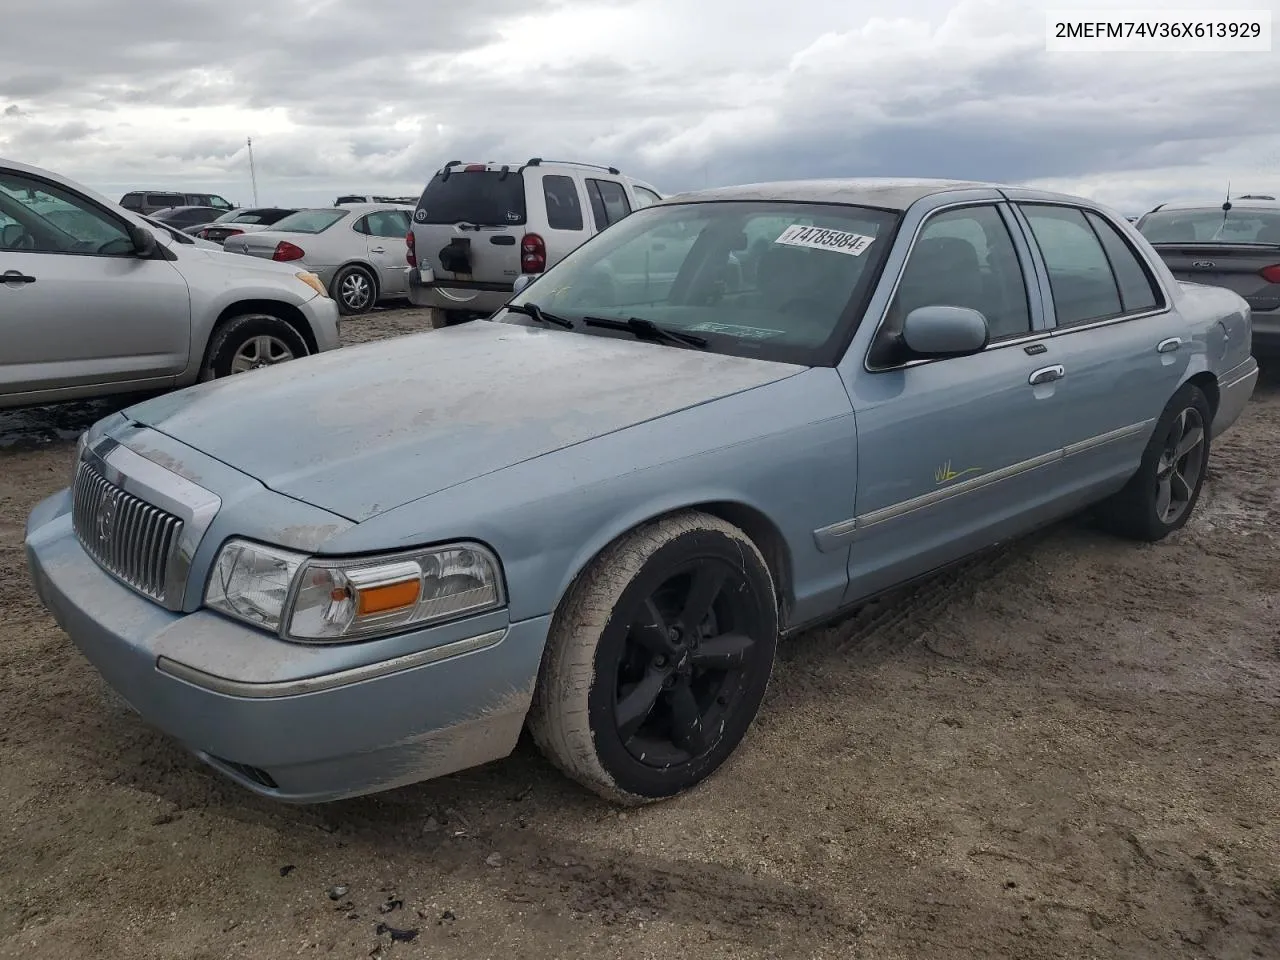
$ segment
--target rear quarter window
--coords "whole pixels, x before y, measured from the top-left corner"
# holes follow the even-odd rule
[[[438,172],[428,184],[420,197],[414,218],[416,222],[428,224],[453,224],[464,222],[482,226],[515,226],[527,223],[527,214],[524,176],[513,171],[504,175],[499,171],[469,171],[455,169],[447,174]]]

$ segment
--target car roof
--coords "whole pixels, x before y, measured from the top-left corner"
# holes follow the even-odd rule
[[[903,212],[917,201],[931,195],[959,190],[980,189],[1014,189],[1006,185],[976,181],[917,178],[852,178],[848,179],[817,179],[769,182],[704,189],[665,197],[663,203],[731,201],[772,201],[829,203],[875,207]],[[1038,196],[1052,196],[1044,191],[1036,191]],[[1064,199],[1080,200],[1062,194]]]
[[[1190,211],[1222,211],[1224,201],[1214,200],[1215,201],[1195,202],[1181,201],[1162,204],[1148,212]],[[1266,210],[1274,211],[1280,210],[1280,201],[1237,197],[1230,199],[1231,210],[1245,209]]]

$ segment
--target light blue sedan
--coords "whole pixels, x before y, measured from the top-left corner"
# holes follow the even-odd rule
[[[883,591],[1091,505],[1117,535],[1155,542],[1187,523],[1202,488],[1211,442],[1239,417],[1256,383],[1248,305],[1229,290],[1178,283],[1125,217],[1076,197],[962,182],[863,180],[756,185],[683,195],[630,214],[526,286],[492,319],[309,358],[150,400],[97,424],[82,440],[71,488],[38,505],[29,519],[26,550],[40,597],[87,658],[138,713],[249,789],[287,801],[327,801],[431,778],[507,756],[525,724],[556,766],[602,796],[627,804],[671,796],[707,778],[741,742],[761,703],[780,638],[841,615]]]

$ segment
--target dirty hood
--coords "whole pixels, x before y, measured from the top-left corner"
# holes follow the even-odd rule
[[[202,385],[151,400],[124,411],[129,417],[250,475],[273,490],[357,521],[480,476],[663,415],[795,375],[802,367],[622,339],[586,335],[477,320],[463,325],[339,350]]]

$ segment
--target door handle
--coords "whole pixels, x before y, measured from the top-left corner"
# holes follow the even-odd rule
[[[1157,353],[1169,353],[1178,350],[1182,342],[1181,337],[1172,337],[1161,341],[1156,347]]]
[[[1065,375],[1065,368],[1061,365],[1052,365],[1037,370],[1031,373],[1029,377],[1029,384],[1033,386],[1053,382],[1063,378]]]
[[[0,275],[0,283],[9,284],[28,284],[36,282],[36,277],[26,275],[16,270],[9,270]]]
[[[385,248],[381,247],[374,248],[370,248],[370,253],[379,253],[377,254],[386,253]]]

